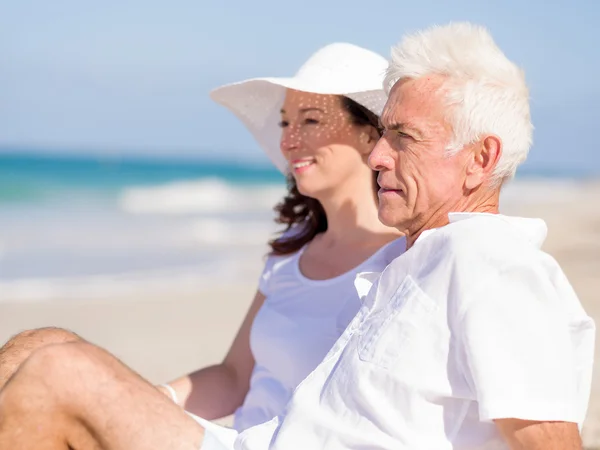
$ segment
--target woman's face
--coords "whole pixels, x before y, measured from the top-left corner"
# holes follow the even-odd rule
[[[319,199],[334,193],[336,189],[341,189],[352,183],[362,181],[362,177],[374,178],[366,163],[368,156],[375,144],[378,136],[374,136],[375,129],[371,126],[357,125],[352,122],[351,115],[344,107],[340,96],[308,93],[288,89],[281,111],[281,123],[282,131],[280,148],[288,163],[290,172],[294,177],[299,190],[304,195]]]

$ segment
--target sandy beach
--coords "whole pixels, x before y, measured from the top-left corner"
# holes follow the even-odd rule
[[[151,294],[147,293],[108,298],[71,298],[67,300],[37,301],[22,302],[3,297],[0,303],[0,343],[24,329],[51,325],[68,328],[80,334],[85,338],[109,350],[153,383],[163,382],[188,371],[219,360],[227,349],[254,293],[255,285],[231,283],[193,291]],[[502,212],[527,217],[540,217],[546,220],[550,231],[544,249],[555,257],[564,269],[588,313],[600,324],[600,303],[597,299],[600,288],[600,211],[597,206],[600,195],[600,182],[557,183],[551,190],[545,185],[527,190],[528,196],[521,197],[519,190],[507,189]],[[587,446],[600,448],[600,367],[596,356],[596,367],[588,416],[584,429],[584,439]],[[247,269],[258,277],[262,263],[259,258],[255,266]]]

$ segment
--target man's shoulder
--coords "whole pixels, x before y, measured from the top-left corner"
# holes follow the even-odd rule
[[[541,250],[541,245],[546,235],[546,225],[541,219],[529,219],[489,214],[465,214],[464,217],[452,217],[451,223],[443,227],[428,231],[421,236],[409,251],[395,259],[385,271],[387,278],[399,280],[408,274],[418,282],[432,282],[436,284],[457,281],[467,290],[472,286],[503,271],[534,266],[544,270],[553,265],[552,258]]]
[[[544,254],[540,248],[546,236],[547,229],[543,220],[504,216],[497,214],[481,214],[469,216],[463,219],[455,216],[453,221],[432,236],[437,238],[439,248],[450,260],[460,260],[465,259],[472,262],[478,261],[501,265],[525,259],[538,259]]]
[[[484,280],[489,279],[504,271],[528,267],[537,267],[544,271],[549,267],[549,256],[542,251],[540,247],[545,237],[546,229],[545,223],[541,220],[513,218],[499,215],[484,214],[470,216],[460,220],[453,220],[450,224],[430,232],[418,240],[411,250],[399,258],[396,271],[400,274],[404,271],[423,284],[452,285],[460,285],[465,294]]]

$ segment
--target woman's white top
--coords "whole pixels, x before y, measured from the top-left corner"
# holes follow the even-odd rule
[[[362,306],[354,284],[358,272],[380,272],[394,259],[404,252],[406,243],[404,238],[400,238],[384,246],[357,267],[339,276],[324,280],[312,280],[302,274],[298,262],[306,247],[291,255],[269,257],[259,281],[259,289],[266,298],[253,323],[250,336],[250,346],[256,362],[250,381],[250,388],[243,404],[235,413],[234,428],[241,431],[271,419],[281,413],[299,383],[316,368]]]

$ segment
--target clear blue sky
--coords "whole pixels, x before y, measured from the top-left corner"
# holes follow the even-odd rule
[[[232,115],[209,100],[207,91],[221,84],[255,76],[291,75],[314,50],[333,41],[349,41],[389,56],[389,50],[404,32],[453,20],[467,20],[487,26],[508,56],[525,68],[532,94],[535,141],[529,164],[547,166],[592,166],[600,169],[600,143],[594,135],[600,120],[600,1],[590,0],[429,0],[409,1],[305,0],[301,1],[247,0],[106,0],[100,3],[77,0],[0,0],[0,147],[31,147],[56,150],[126,154],[198,155],[204,152],[237,152],[251,156],[261,155],[254,141]]]

